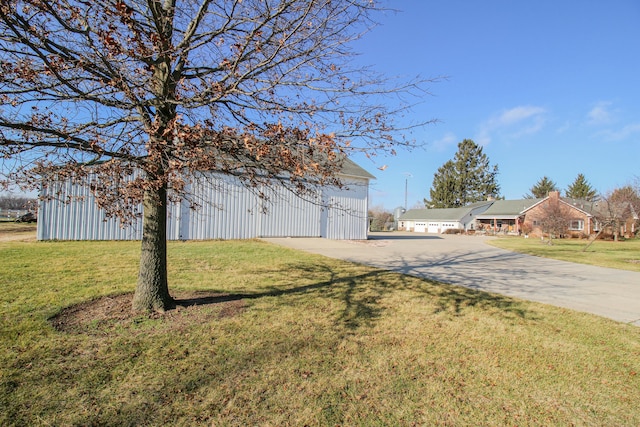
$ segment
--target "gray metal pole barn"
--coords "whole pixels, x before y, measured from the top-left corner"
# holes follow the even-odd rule
[[[346,184],[344,188],[322,187],[313,195],[305,198],[298,197],[283,184],[251,190],[244,187],[237,177],[219,174],[210,174],[194,179],[189,188],[190,198],[169,204],[167,231],[169,240],[244,239],[263,237],[319,237],[331,239],[345,239],[362,240],[367,238],[368,220],[368,185],[373,176],[351,161],[347,161],[341,173],[342,180]],[[129,224],[124,224],[116,218],[108,218],[103,210],[98,208],[88,185],[74,184],[68,181],[51,184],[43,192],[38,214],[38,230],[37,235],[39,240],[140,240],[142,235],[142,221],[136,218]],[[267,196],[268,202],[257,196],[261,191]]]

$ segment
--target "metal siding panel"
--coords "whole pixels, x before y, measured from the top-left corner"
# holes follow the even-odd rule
[[[134,219],[131,225],[125,226],[116,218],[107,218],[103,210],[98,208],[95,202],[95,197],[91,194],[88,186],[76,184],[67,181],[56,185],[51,188],[42,190],[44,200],[40,201],[39,221],[43,224],[38,226],[38,239],[43,240],[131,240],[141,237],[141,221]]]
[[[198,177],[191,185],[192,200],[198,202],[198,209],[193,209],[188,201],[168,203],[167,239],[244,239],[269,236],[314,237],[325,237],[333,239],[367,239],[367,205],[368,179],[347,179],[347,189],[326,188],[308,200],[300,198],[283,187],[259,188],[273,201],[266,214],[261,213],[264,201],[253,191],[244,187],[238,178],[220,175],[211,175],[206,178]],[[88,186],[72,184],[68,180],[42,192],[45,199],[41,201],[39,210],[38,239],[43,240],[139,240],[142,235],[142,220],[136,217],[130,225],[123,226],[117,218],[107,218],[103,210],[98,208]],[[322,207],[321,201],[330,201],[334,208]]]
[[[329,203],[329,207],[327,208],[326,229],[323,234],[325,238],[340,240],[344,239],[359,240],[363,240],[367,239],[367,210],[368,180],[345,180],[346,187],[342,189],[330,188],[325,188],[325,198]]]
[[[50,229],[49,222],[44,219],[49,218],[49,209],[42,200],[38,200],[38,213],[39,219],[37,223],[36,234],[37,240],[45,240],[43,237],[49,234]],[[41,187],[40,194],[43,194],[43,190]]]
[[[186,203],[185,209],[189,210],[189,223],[183,222],[183,227],[188,227],[188,239],[244,239],[256,237],[255,211],[258,206],[257,196],[243,186],[237,178],[212,175],[206,178],[199,178],[193,183],[192,200],[196,201],[198,206],[192,210],[190,203]]]
[[[169,202],[167,208],[167,240],[180,240],[180,232],[181,210],[181,204],[178,200],[174,202]]]
[[[259,215],[259,237],[320,237],[320,209],[319,202],[320,198],[319,193],[302,198],[283,187],[276,187],[263,190],[269,198],[269,202],[266,202],[267,213]]]

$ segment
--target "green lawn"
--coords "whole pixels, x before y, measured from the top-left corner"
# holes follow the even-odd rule
[[[23,239],[34,240],[36,237],[36,229],[37,225],[34,223],[19,223],[12,220],[10,221],[3,218],[0,222],[0,241],[7,239],[18,240]]]
[[[68,306],[111,295],[105,304],[134,289],[139,244],[135,242],[60,242],[0,241],[0,426],[68,425],[287,426],[536,425],[640,425],[640,328],[581,313],[422,280],[287,249],[256,241],[170,242],[169,247],[171,289],[175,292],[205,291],[215,296],[201,299],[204,304],[171,311],[163,315],[85,319],[86,323],[63,332],[53,327],[50,318]]]
[[[554,239],[552,245],[548,245],[548,240],[532,239],[525,239],[521,237],[502,237],[494,240],[490,240],[490,244],[506,249],[527,254],[567,261],[606,267],[640,272],[640,239],[621,240],[617,242],[611,241],[597,240],[590,245],[584,253],[583,249],[588,246],[589,241],[582,239]]]

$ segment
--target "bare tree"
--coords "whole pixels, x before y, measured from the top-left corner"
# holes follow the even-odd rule
[[[567,233],[569,228],[571,218],[567,214],[566,210],[563,209],[558,200],[549,199],[548,204],[543,209],[542,215],[539,220],[542,231],[547,234],[549,238],[548,242],[549,246],[553,244],[553,238],[561,237]]]
[[[616,242],[619,237],[621,228],[627,219],[632,218],[635,210],[633,206],[638,204],[638,196],[630,185],[613,191],[604,196],[602,202],[598,204],[598,208],[596,214],[596,218],[602,225],[602,229],[608,226]]]
[[[368,213],[370,222],[370,227],[369,227],[371,231],[386,231],[393,226],[394,222],[394,218],[393,214],[385,209],[383,205],[378,205],[370,208]]]
[[[108,214],[126,216],[141,202],[143,206],[143,235],[139,274],[132,307],[136,310],[164,310],[175,304],[168,291],[166,259],[166,215],[168,194],[183,197],[189,173],[215,171],[238,176],[248,188],[286,178],[298,195],[318,185],[342,185],[337,173],[343,158],[354,151],[393,153],[398,146],[411,146],[391,119],[410,106],[405,95],[423,95],[423,81],[389,81],[355,65],[350,45],[373,25],[372,15],[377,9],[370,0],[107,0],[91,2],[79,0],[0,0],[0,155],[3,180],[37,186],[44,176],[82,181],[92,175],[91,188]],[[135,170],[141,172],[134,180],[120,181]]]
[[[594,218],[599,228],[593,239],[583,248],[583,252],[587,250],[595,240],[597,240],[603,232],[610,231],[615,242],[619,240],[620,232],[623,225],[628,221],[633,221],[636,225],[638,222],[638,214],[637,207],[640,206],[640,197],[636,191],[632,186],[629,185],[624,187],[614,190],[601,197],[594,210]]]
[[[26,197],[14,196],[0,196],[0,209],[8,209],[15,210],[28,209],[32,209],[36,204],[36,200],[31,198]]]
[[[628,201],[630,205],[631,214],[636,217],[640,216],[640,177],[635,177],[633,181],[629,184],[613,192],[612,197],[619,198]]]

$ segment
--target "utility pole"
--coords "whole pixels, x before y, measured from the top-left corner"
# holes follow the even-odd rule
[[[404,205],[405,211],[408,210],[408,179],[413,177],[412,173],[406,172],[402,174],[405,175],[405,198]]]

